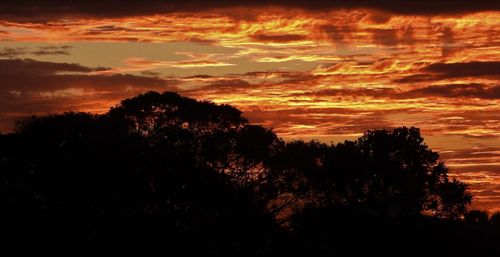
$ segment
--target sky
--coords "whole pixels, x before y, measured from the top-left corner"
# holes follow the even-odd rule
[[[191,0],[181,1],[67,1],[57,0],[39,1],[0,1],[0,132],[12,131],[15,120],[25,116],[72,111],[103,113],[123,99],[147,91],[176,91],[182,95],[232,105],[240,109],[250,121],[272,129],[285,140],[315,139],[328,143],[355,139],[370,129],[388,129],[401,126],[419,126],[426,143],[440,155],[450,169],[451,175],[470,184],[470,189],[474,196],[473,208],[495,211],[500,209],[500,1],[437,0],[433,1],[320,1],[205,1]]]

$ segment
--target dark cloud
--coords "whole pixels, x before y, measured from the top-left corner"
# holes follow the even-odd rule
[[[203,74],[199,75],[197,75],[185,77],[183,78],[190,79],[204,79],[213,78],[214,76]]]
[[[68,55],[70,54],[68,50],[72,48],[72,46],[64,45],[62,46],[45,46],[39,47],[39,50],[30,52],[30,54],[39,56],[46,55]]]
[[[26,47],[5,47],[1,49],[0,50],[0,57],[7,58],[12,58],[27,54],[28,52]]]
[[[375,11],[373,11],[367,15],[366,18],[369,21],[376,24],[380,24],[388,22],[391,19],[391,15],[385,12]]]
[[[260,7],[279,6],[285,8],[299,8],[307,10],[318,11],[336,9],[345,9],[364,8],[375,9],[387,12],[401,14],[419,14],[426,15],[437,14],[466,13],[489,10],[500,10],[500,2],[496,1],[482,0],[473,1],[465,0],[445,0],[435,1],[427,0],[402,2],[395,0],[381,0],[377,1],[365,0],[350,1],[336,0],[305,1],[299,0],[247,0],[237,1],[227,0],[215,1],[187,0],[183,1],[163,0],[140,1],[130,0],[113,0],[103,1],[93,0],[81,1],[47,0],[43,1],[31,0],[19,0],[17,1],[1,1],[0,6],[0,18],[5,20],[28,21],[44,21],[72,17],[117,17],[160,14],[176,12],[198,12],[211,9],[233,7]]]
[[[66,111],[86,111],[90,110],[97,111],[106,111],[109,107],[114,105],[125,98],[133,96],[142,91],[127,91],[121,90],[114,92],[96,92],[91,94],[79,95],[60,95],[56,97],[46,96],[35,93],[28,93],[14,94],[0,90],[0,100],[2,103],[0,106],[0,133],[5,133],[12,130],[16,121],[30,115],[44,115],[48,113],[58,113]]]
[[[35,51],[31,51],[26,47],[5,47],[1,49],[0,50],[0,57],[7,58],[17,58],[24,55],[28,55],[29,54],[38,56],[45,55],[69,55],[69,51],[67,50],[71,48],[71,46],[68,46],[65,45],[61,46],[44,46],[37,48],[39,49]]]
[[[139,73],[145,76],[151,76],[156,77],[162,74],[158,73],[160,72],[155,72],[147,70],[146,71],[142,71]]]
[[[493,99],[500,99],[500,85],[490,86],[474,83],[468,84],[457,84],[437,85],[433,85],[413,90],[403,93],[404,96],[409,97],[425,97],[430,96],[450,98],[470,98]]]
[[[401,83],[415,83],[428,81],[448,79],[468,77],[481,77],[497,79],[500,75],[500,61],[483,62],[475,61],[473,62],[443,63],[434,63],[426,66],[420,69],[421,74],[415,74],[393,80],[394,82]]]
[[[12,90],[33,91],[49,91],[62,90],[70,88],[80,88],[86,90],[127,90],[127,88],[136,89],[140,88],[147,89],[156,89],[161,88],[166,85],[164,80],[152,77],[139,76],[127,74],[99,75],[77,74],[72,74],[70,75],[58,75],[38,76],[34,75],[23,78],[18,78],[14,77],[8,78],[9,80],[2,82],[6,84],[6,87]]]
[[[423,71],[439,74],[441,77],[450,78],[466,77],[485,76],[500,76],[500,61],[486,62],[480,62],[476,61],[474,62],[448,63],[437,63],[431,64],[423,68]]]
[[[69,53],[68,51],[60,50],[55,50],[51,51],[45,50],[37,50],[39,51],[35,51],[31,52],[31,54],[39,56],[46,55],[69,55]]]
[[[131,33],[142,32],[151,31],[148,29],[140,29],[128,28],[119,26],[109,25],[102,25],[100,26],[94,27],[83,33],[83,35],[92,36],[99,35],[114,34],[118,32],[119,33],[124,33],[126,32]]]
[[[63,45],[59,46],[40,46],[39,49],[44,50],[67,50],[73,48],[73,46],[67,45]]]
[[[161,79],[152,77],[138,76],[126,74],[118,74],[106,75],[95,72],[108,70],[101,67],[93,68],[71,63],[63,63],[45,62],[28,59],[4,59],[0,61],[0,90],[5,91],[28,92],[48,92],[56,90],[62,90],[70,88],[75,88],[99,90],[103,89],[112,90],[122,90],[128,87],[133,88],[151,88],[165,86],[165,81]]]
[[[108,68],[98,67],[94,68],[72,63],[62,63],[46,62],[29,59],[0,59],[0,116],[0,131],[7,131],[12,128],[14,119],[27,115],[74,110],[95,110],[96,106],[104,105],[118,102],[119,100],[147,90],[166,90],[170,82],[156,77],[150,77],[125,74],[100,74],[99,71],[104,71]]]
[[[347,98],[367,97],[376,98],[409,99],[413,98],[430,97],[457,98],[470,98],[493,99],[500,99],[500,85],[491,86],[474,83],[468,84],[457,84],[435,85],[431,85],[407,91],[402,91],[390,88],[354,88],[332,89],[313,91],[305,91],[307,92],[293,94],[292,96],[332,97]]]
[[[55,74],[59,72],[86,72],[103,71],[109,69],[109,68],[100,67],[92,68],[73,63],[60,63],[39,61],[31,59],[0,59],[0,77],[11,76],[19,76],[42,75]],[[3,84],[6,81],[2,81]]]

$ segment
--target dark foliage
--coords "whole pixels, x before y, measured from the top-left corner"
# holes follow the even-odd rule
[[[476,210],[471,210],[466,214],[464,218],[467,223],[476,224],[484,224],[488,222],[488,213],[484,211]]]
[[[0,136],[0,223],[3,240],[2,256],[158,256],[162,255],[227,256],[341,256],[365,255],[372,256],[429,256],[485,252],[498,255],[492,242],[499,239],[498,216],[484,217],[465,210],[471,199],[465,184],[448,178],[446,166],[438,161],[438,155],[425,146],[417,128],[369,131],[359,139],[335,145],[298,141],[285,143],[270,130],[248,123],[239,110],[230,106],[196,101],[170,92],[162,93],[150,92],[124,101],[105,114],[70,113],[29,118],[19,122],[15,133]],[[453,247],[458,242],[461,248]]]

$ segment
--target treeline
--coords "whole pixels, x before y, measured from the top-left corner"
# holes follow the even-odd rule
[[[491,225],[498,226],[500,227],[500,211],[495,212],[491,213],[491,214],[486,211],[478,210],[470,210],[465,214],[464,219],[466,223],[473,224],[487,224]]]
[[[308,142],[300,141],[284,142],[271,130],[251,124],[234,107],[198,101],[170,92],[161,93],[151,92],[123,101],[105,114],[71,113],[28,118],[19,122],[14,133],[0,136],[0,221],[4,256],[157,256],[162,255],[187,256],[445,256],[483,253],[498,254],[495,244],[500,237],[500,230],[490,221],[485,223],[466,210],[472,199],[466,184],[448,177],[448,169],[437,154],[426,146],[417,128],[401,128],[369,131],[356,140],[332,145],[314,141]]]

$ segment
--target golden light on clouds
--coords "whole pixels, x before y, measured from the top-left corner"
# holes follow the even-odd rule
[[[272,128],[283,138],[319,139],[328,142],[354,138],[369,129],[408,126],[419,126],[431,147],[440,151],[455,176],[470,183],[476,196],[474,206],[500,210],[500,12],[493,10],[481,10],[463,13],[425,13],[352,8],[324,10],[298,8],[229,6],[224,8],[197,12],[179,10],[161,14],[157,13],[103,17],[79,15],[44,21],[17,19],[0,19],[0,96],[3,103],[0,107],[1,128],[5,131],[12,127],[12,120],[23,115],[72,110],[102,112],[125,97],[149,90],[174,90],[188,96],[236,106],[252,121]]]

